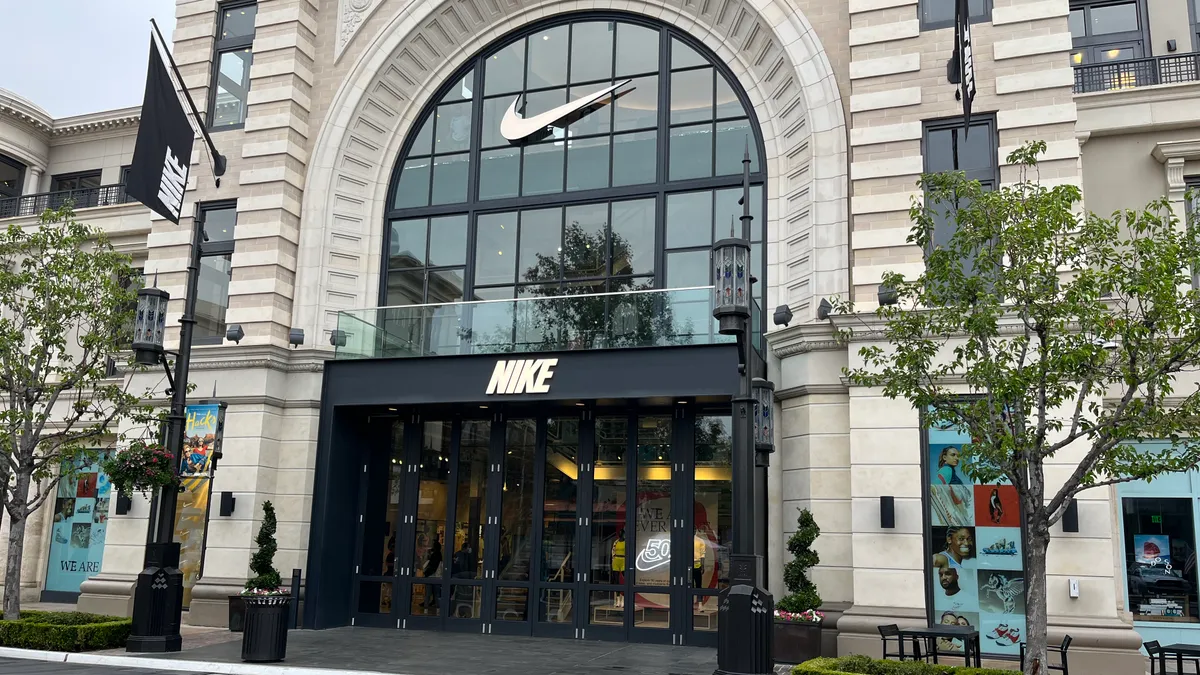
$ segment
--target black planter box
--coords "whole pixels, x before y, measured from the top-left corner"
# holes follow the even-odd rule
[[[246,608],[244,596],[239,595],[229,595],[228,618],[229,630],[232,632],[243,632]]]
[[[242,645],[242,661],[259,663],[283,661],[286,651],[289,613],[291,596],[244,596],[245,615]]]
[[[775,620],[774,625],[773,656],[776,663],[798,664],[821,656],[821,643],[822,629],[820,623],[798,622],[790,622]]]

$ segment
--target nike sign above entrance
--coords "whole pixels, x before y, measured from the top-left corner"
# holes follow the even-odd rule
[[[617,90],[629,83],[631,79],[626,79],[614,85],[528,118],[518,116],[516,111],[523,95],[518,95],[506,111],[500,122],[500,134],[510,142],[519,142],[551,126],[564,127],[572,121],[609,102]]]

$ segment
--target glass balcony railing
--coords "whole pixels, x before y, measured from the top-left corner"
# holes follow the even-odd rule
[[[712,313],[712,286],[677,289],[642,291],[372,308],[339,312],[335,342],[337,359],[400,358],[446,355],[492,354],[731,343],[734,337],[719,334]],[[754,307],[756,345],[760,340],[757,319],[762,313]]]

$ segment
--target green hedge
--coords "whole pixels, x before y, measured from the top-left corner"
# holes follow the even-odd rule
[[[40,650],[73,652],[108,649],[124,646],[131,632],[132,619],[119,617],[73,612],[51,612],[28,610],[22,612],[18,621],[0,621],[0,646]]]
[[[795,666],[792,675],[1013,675],[1014,671],[935,664],[922,662],[881,660],[859,655],[854,655],[838,658],[817,658]]]

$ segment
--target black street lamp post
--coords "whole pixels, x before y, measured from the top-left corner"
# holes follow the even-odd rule
[[[143,569],[135,583],[132,633],[127,642],[128,652],[172,652],[181,650],[180,630],[183,596],[183,576],[179,569],[180,545],[174,541],[174,525],[178,496],[178,489],[162,488],[159,492],[159,502],[152,540],[147,543]],[[171,403],[167,423],[167,450],[171,453],[174,469],[178,474],[185,433],[188,377],[194,330],[201,246],[204,236],[202,212],[195,214],[187,274],[184,310],[180,320],[180,344],[175,356],[173,375],[164,348],[165,315],[170,295],[159,288],[145,288],[138,293],[133,346],[135,362],[145,365],[161,364],[166,372]]]
[[[713,247],[715,305],[713,315],[717,319],[720,334],[737,336],[740,380],[738,395],[733,398],[733,535],[731,558],[730,586],[720,593],[719,600],[717,675],[766,675],[773,672],[772,648],[774,607],[772,595],[763,587],[765,542],[757,535],[758,523],[766,517],[761,511],[756,479],[758,468],[766,466],[767,456],[773,449],[773,385],[765,379],[753,377],[758,369],[751,319],[752,285],[756,280],[750,272],[750,245],[747,237],[751,225],[749,180],[750,160],[747,147],[743,162],[742,233],[716,242]]]

